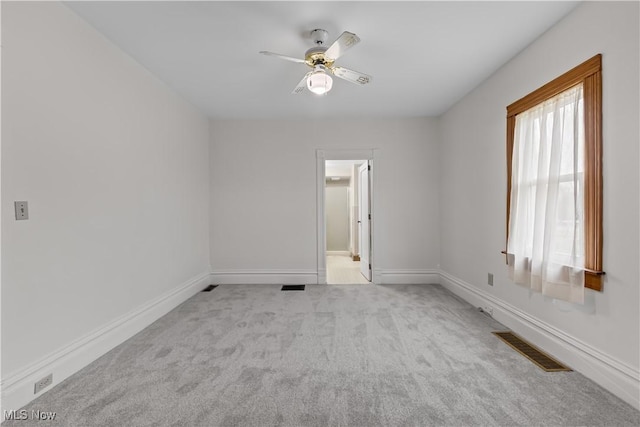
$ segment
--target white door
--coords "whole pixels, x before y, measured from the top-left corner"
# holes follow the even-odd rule
[[[367,162],[359,167],[359,218],[358,222],[359,230],[360,256],[360,267],[362,275],[369,281],[371,281],[370,254],[370,200],[369,193],[370,189],[369,172],[369,164]]]

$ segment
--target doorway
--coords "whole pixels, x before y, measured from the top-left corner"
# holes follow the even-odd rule
[[[369,267],[369,234],[368,219],[369,207],[368,160],[325,160],[325,211],[326,271],[328,284],[365,284],[370,282],[371,278]]]
[[[374,281],[372,236],[374,232],[373,221],[374,217],[373,176],[371,172],[375,150],[339,150],[328,152],[317,150],[318,208],[318,284],[368,284]]]

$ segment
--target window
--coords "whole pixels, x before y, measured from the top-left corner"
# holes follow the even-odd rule
[[[509,264],[520,263],[520,268],[531,271],[540,267],[540,254],[545,251],[543,281],[548,273],[551,283],[557,280],[575,284],[574,271],[579,271],[580,286],[596,290],[602,290],[602,143],[601,129],[602,115],[601,55],[597,55],[507,107],[507,255]],[[546,213],[545,228],[528,220],[537,210]],[[538,278],[532,280],[531,287],[539,288]],[[554,235],[541,237],[541,228]],[[515,261],[513,250],[519,252]]]

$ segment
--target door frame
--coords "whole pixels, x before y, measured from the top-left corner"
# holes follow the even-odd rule
[[[371,282],[373,278],[372,276],[373,272],[371,268],[373,264],[371,262],[371,214],[370,191],[371,177],[370,173],[371,169],[369,161],[362,164],[357,167],[358,176],[358,229],[360,253],[360,272],[367,280]],[[366,249],[363,243],[366,239]],[[364,190],[365,185],[366,187],[366,193]],[[364,183],[366,180],[366,185]]]
[[[370,174],[370,187],[369,192],[370,196],[371,218],[370,245],[370,262],[372,266],[372,284],[380,283],[380,278],[374,272],[379,269],[374,268],[377,264],[375,253],[376,233],[376,199],[375,195],[378,187],[377,182],[377,159],[379,159],[379,149],[316,149],[316,184],[317,206],[317,284],[327,284],[326,269],[326,228],[325,205],[325,160],[368,160],[371,167]]]

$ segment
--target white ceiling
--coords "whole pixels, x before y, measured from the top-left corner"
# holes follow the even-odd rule
[[[182,1],[102,2],[66,2],[73,10],[145,67],[209,116],[215,118],[263,118],[436,116],[441,114],[574,8],[578,2],[371,2],[367,1],[351,2],[186,2]],[[307,91],[299,96],[289,94],[307,71],[307,66],[257,54],[261,49],[301,58],[312,43],[307,33],[316,27],[329,31],[329,44],[345,29],[355,33],[363,40],[338,60],[336,64],[372,75],[372,83],[361,87],[334,77],[334,88],[327,96],[317,97]]]

